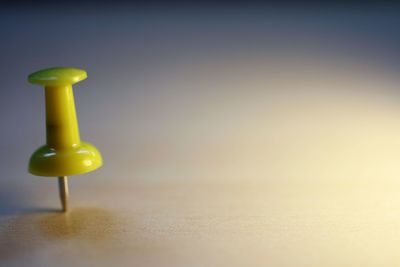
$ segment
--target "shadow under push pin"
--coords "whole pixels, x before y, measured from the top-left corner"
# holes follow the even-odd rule
[[[86,173],[94,170],[102,166],[102,158],[100,153],[97,148],[90,144],[82,141],[80,139],[73,94],[72,85],[87,78],[87,73],[83,70],[72,68],[57,67],[42,70],[29,75],[28,80],[30,83],[43,85],[45,89],[46,129],[46,144],[35,151],[31,156],[28,169],[30,173],[40,176],[58,177],[58,182],[62,207],[64,212],[68,210],[68,185],[67,176]]]

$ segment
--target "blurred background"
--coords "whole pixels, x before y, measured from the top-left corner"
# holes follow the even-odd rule
[[[89,2],[17,1],[0,7],[0,69],[2,73],[0,92],[0,160],[0,266],[84,266],[88,265],[191,266],[398,266],[400,241],[399,191],[400,187],[400,94],[399,87],[400,7],[390,2],[325,1],[217,2],[152,1],[148,2],[107,1]],[[45,142],[44,96],[42,87],[27,84],[27,75],[40,69],[55,66],[70,66],[88,70],[88,79],[73,86],[82,139],[96,145],[103,154],[105,165],[99,171],[70,178],[72,212],[68,218],[56,212],[59,206],[55,179],[30,176],[27,172],[27,163],[32,152]]]

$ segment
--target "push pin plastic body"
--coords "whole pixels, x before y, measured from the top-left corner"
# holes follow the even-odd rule
[[[28,78],[29,83],[43,85],[45,89],[46,123],[46,144],[35,151],[31,156],[28,169],[30,173],[40,176],[58,177],[58,181],[62,208],[64,212],[68,210],[68,187],[67,176],[86,173],[94,170],[102,166],[102,158],[100,152],[93,145],[81,141],[80,138],[73,94],[72,85],[87,78],[87,73],[82,69],[57,67],[42,70],[31,74]]]

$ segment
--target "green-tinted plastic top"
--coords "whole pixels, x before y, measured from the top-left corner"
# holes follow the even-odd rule
[[[41,70],[33,73],[28,76],[28,80],[30,83],[43,85],[46,86],[70,85],[74,84],[87,78],[87,74],[86,71],[77,68],[63,67],[55,67]]]

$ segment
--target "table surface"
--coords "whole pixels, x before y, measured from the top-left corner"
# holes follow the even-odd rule
[[[372,10],[210,9],[128,9],[113,9],[56,11],[33,9],[5,9],[0,12],[1,53],[0,68],[4,74],[0,91],[0,152],[0,266],[308,266],[398,266],[400,237],[400,108],[398,51],[400,19],[396,10]],[[28,73],[50,66],[74,66],[88,70],[88,79],[76,85],[74,89],[82,139],[96,145],[102,152],[105,164],[100,170],[84,175],[70,177],[71,210],[67,215],[60,212],[56,179],[31,176],[26,169],[30,154],[44,142],[44,106],[43,89],[26,83]]]

